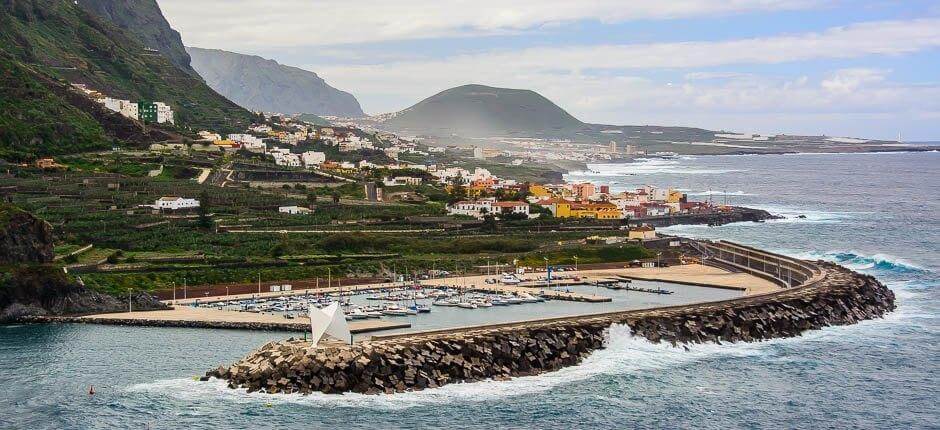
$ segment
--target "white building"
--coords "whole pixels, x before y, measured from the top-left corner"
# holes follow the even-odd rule
[[[418,177],[399,176],[394,178],[386,178],[382,181],[384,186],[396,186],[415,185],[413,186],[421,185],[422,179]]]
[[[492,203],[491,207],[496,216],[504,215],[502,216],[514,214],[517,215],[523,215],[530,218],[530,213],[529,211],[530,207],[528,203],[519,201],[503,201],[501,202],[496,202]]]
[[[492,204],[495,203],[491,200],[467,201],[459,201],[447,207],[448,214],[453,215],[460,215],[473,217],[479,219],[483,219],[487,214],[491,214],[493,210]]]
[[[213,142],[215,141],[222,140],[222,136],[217,133],[212,132],[204,130],[197,133],[200,137],[200,140],[205,141]]]
[[[279,208],[279,213],[284,213],[293,215],[304,214],[308,214],[312,213],[312,210],[308,208],[296,206],[284,206]]]
[[[155,209],[166,210],[174,210],[196,208],[200,206],[200,202],[195,199],[168,196],[170,197],[162,197],[155,202],[154,207]]]
[[[287,153],[283,152],[272,152],[271,154],[274,156],[276,164],[281,166],[296,167],[301,167],[302,164],[300,156],[296,154]]]
[[[122,99],[119,113],[124,116],[135,120],[139,119],[139,105]]]
[[[311,151],[307,151],[301,154],[301,158],[302,162],[305,167],[309,167],[319,165],[326,161],[326,157],[325,153],[321,152]]]
[[[108,97],[99,100],[99,102],[102,104],[108,109],[121,114],[126,117],[131,118],[136,120],[139,119],[139,107],[137,103],[133,103],[127,100],[116,99]]]
[[[174,113],[170,106],[164,103],[160,102],[153,102],[154,106],[156,107],[157,119],[157,123],[161,123],[160,124],[169,122],[170,123],[175,124]]]
[[[263,139],[254,136],[249,134],[228,134],[227,139],[240,144],[244,146],[259,146],[264,145]]]

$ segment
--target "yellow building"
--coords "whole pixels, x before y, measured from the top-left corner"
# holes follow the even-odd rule
[[[685,197],[685,194],[675,190],[670,189],[668,193],[666,203],[678,203],[682,202]]]
[[[235,146],[236,144],[234,141],[226,139],[222,140],[217,140],[213,142],[213,145],[224,147],[228,147],[230,148]]]
[[[529,187],[529,194],[537,198],[542,199],[551,198],[553,195],[549,189],[544,186],[540,185],[533,185]]]
[[[592,203],[588,204],[577,204],[570,206],[571,217],[582,218],[589,218],[601,220],[614,220],[621,219],[621,212],[617,206],[611,203]]]

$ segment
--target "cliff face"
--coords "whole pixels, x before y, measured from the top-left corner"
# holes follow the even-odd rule
[[[50,225],[26,212],[19,209],[7,206],[8,207],[0,207],[0,265],[23,263],[47,263],[53,260],[52,229]]]
[[[54,258],[52,226],[27,212],[10,206],[0,206],[0,322],[19,319],[26,316],[117,312],[127,308],[127,298],[118,298],[88,290],[82,285],[69,278],[60,268],[50,264]],[[144,293],[139,293],[134,299],[134,308],[140,310],[166,308],[161,303]]]
[[[192,66],[204,79],[211,88],[247,109],[290,114],[301,113],[350,117],[359,117],[364,115],[359,103],[352,94],[334,88],[313,72],[280,64],[275,61],[256,56],[246,55],[219,50],[189,47],[188,50],[192,58]]]
[[[81,0],[78,4],[90,12],[112,23],[126,32],[137,37],[145,47],[157,50],[182,70],[194,76],[198,76],[190,64],[190,57],[183,45],[180,34],[170,26],[155,0]]]

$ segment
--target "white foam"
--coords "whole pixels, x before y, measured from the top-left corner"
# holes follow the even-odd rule
[[[578,180],[578,178],[611,177],[618,177],[631,176],[639,174],[720,174],[744,171],[740,169],[698,168],[691,167],[681,162],[695,160],[695,158],[683,158],[678,159],[640,158],[631,163],[619,164],[588,164],[589,171],[576,171],[565,175],[565,180]]]
[[[339,407],[398,410],[416,407],[488,401],[535,394],[587,380],[600,375],[619,375],[680,366],[702,360],[725,357],[775,360],[778,351],[774,346],[797,342],[818,342],[843,341],[848,333],[860,331],[873,324],[896,323],[904,316],[899,311],[887,319],[863,322],[853,326],[831,327],[810,332],[800,338],[780,339],[757,343],[709,344],[688,345],[688,350],[666,344],[653,344],[643,338],[634,337],[626,326],[612,326],[607,348],[595,352],[580,365],[536,376],[515,378],[508,381],[492,381],[452,384],[436,389],[387,395],[367,395],[351,393],[340,395],[316,393],[310,395],[247,393],[243,390],[230,390],[223,381],[198,382],[191,379],[172,379],[134,385],[127,388],[129,392],[163,395],[187,401],[202,401],[214,399],[238,403],[259,405],[295,404],[313,407]]]

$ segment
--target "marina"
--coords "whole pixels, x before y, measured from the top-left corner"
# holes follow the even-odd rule
[[[691,264],[659,268],[633,268],[569,271],[547,283],[542,272],[518,276],[518,282],[502,283],[503,277],[479,275],[424,280],[416,284],[386,283],[299,290],[285,284],[275,291],[248,294],[167,301],[172,310],[94,315],[78,317],[78,322],[127,325],[174,326],[288,331],[301,332],[309,330],[309,309],[323,308],[334,302],[341,306],[355,340],[363,340],[375,333],[394,334],[480,325],[510,323],[534,319],[563,317],[660,307],[735,298],[777,288],[769,281],[744,273],[732,273],[712,267]],[[662,278],[684,280],[680,283],[658,280]]]

